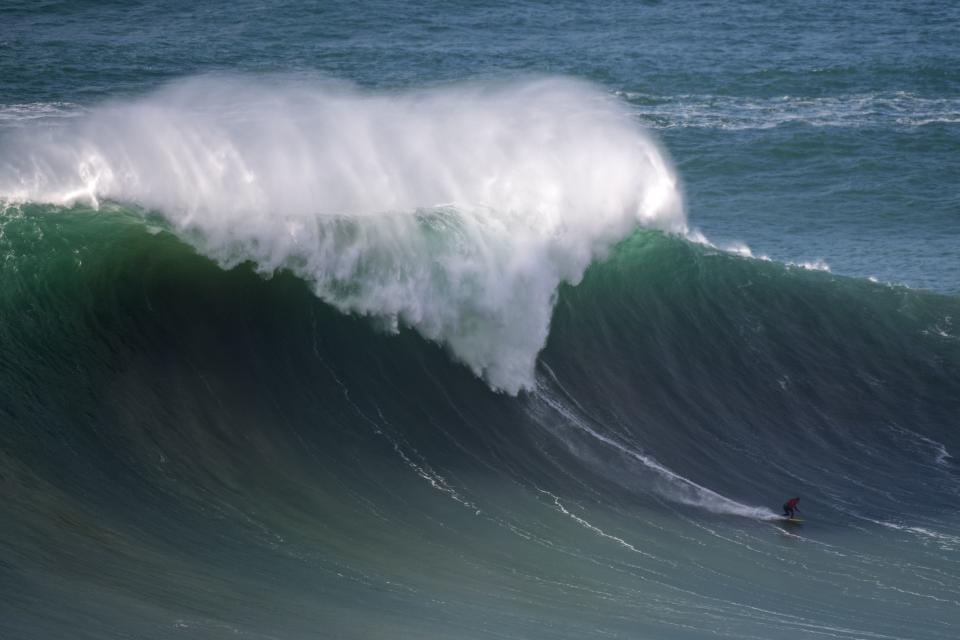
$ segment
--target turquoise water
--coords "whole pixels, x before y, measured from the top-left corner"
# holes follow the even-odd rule
[[[225,3],[54,2],[0,5],[0,633],[5,638],[953,638],[960,619],[960,539],[957,417],[960,413],[960,14],[950,3],[694,3],[521,4],[241,2]],[[784,525],[777,506],[799,494],[804,525]]]

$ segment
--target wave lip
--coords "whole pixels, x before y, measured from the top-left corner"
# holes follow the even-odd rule
[[[494,388],[511,393],[533,386],[535,357],[545,343],[557,287],[562,282],[577,283],[588,265],[639,225],[684,232],[687,227],[676,177],[665,154],[632,118],[626,105],[588,84],[561,78],[538,78],[468,84],[402,93],[368,93],[336,82],[296,78],[199,77],[180,82],[142,99],[102,106],[64,127],[9,136],[0,164],[0,199],[57,203],[123,201],[162,213],[175,231],[226,267],[252,260],[264,274],[287,268],[310,282],[319,296],[343,311],[378,317],[393,327],[403,324],[444,345]]]

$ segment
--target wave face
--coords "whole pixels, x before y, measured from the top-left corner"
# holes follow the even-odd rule
[[[8,200],[59,204],[121,202],[159,213],[169,226],[225,267],[252,260],[264,274],[286,268],[309,282],[318,296],[343,311],[376,317],[393,327],[403,324],[442,344],[496,388],[512,393],[533,386],[534,361],[546,339],[556,289],[561,282],[576,283],[588,265],[639,225],[672,230],[686,229],[674,172],[660,150],[629,116],[625,106],[586,84],[557,78],[465,85],[403,93],[369,93],[327,81],[275,78],[202,78],[181,82],[143,99],[99,108],[38,138],[35,131],[7,136],[0,172],[0,197]]]
[[[778,637],[950,638],[960,592],[955,554],[959,544],[956,416],[960,414],[960,301],[951,297],[731,255],[657,230],[637,230],[591,265],[577,284],[560,285],[549,337],[524,392],[504,395],[448,355],[416,322],[390,331],[318,295],[315,271],[294,265],[263,278],[264,264],[247,261],[225,269],[205,255],[212,245],[174,224],[113,203],[93,209],[81,202],[67,209],[35,202],[8,207],[2,217],[0,408],[0,629],[13,638],[154,638],[601,637]],[[799,531],[773,522],[777,505],[795,493],[809,522]],[[256,255],[242,233],[248,213],[240,212],[236,260]],[[369,221],[395,231],[396,219],[371,213]],[[341,232],[356,247],[359,226]],[[201,205],[182,215],[206,220]]]

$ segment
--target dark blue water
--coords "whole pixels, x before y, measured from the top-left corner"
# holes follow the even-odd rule
[[[953,638],[960,619],[959,425],[960,391],[960,10],[950,3],[518,3],[224,3],[42,2],[0,4],[0,636],[7,638]],[[779,504],[799,494],[803,526],[778,521]]]

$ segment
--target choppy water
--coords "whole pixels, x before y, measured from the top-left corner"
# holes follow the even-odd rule
[[[515,5],[352,3],[47,3],[0,4],[0,636],[13,638],[954,638],[960,618],[960,522],[957,517],[960,396],[960,63],[958,10],[948,3],[738,4],[724,2]],[[803,526],[778,522],[778,504],[800,494]]]

